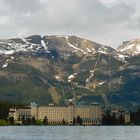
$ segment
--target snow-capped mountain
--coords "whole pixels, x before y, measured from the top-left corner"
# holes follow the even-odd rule
[[[136,38],[138,39],[134,39],[129,41],[124,42],[123,44],[118,47],[118,51],[124,54],[133,55],[131,56],[139,55],[140,53],[140,38]]]
[[[45,35],[35,35],[24,38],[19,38],[5,39],[1,39],[0,42],[0,54],[3,55],[9,56],[13,59],[16,54],[26,54],[37,56],[44,56],[54,58],[59,56],[59,57],[63,58],[67,58],[74,54],[75,54],[80,57],[85,56],[93,56],[93,55],[98,53],[107,55],[113,57],[118,60],[121,61],[125,62],[126,55],[122,55],[124,54],[118,52],[114,49],[108,46],[102,45],[92,41],[74,36],[58,35],[49,36]],[[8,65],[9,57],[7,61],[7,59],[0,65],[3,67],[7,67]]]
[[[45,36],[36,35],[25,38],[20,38],[6,39],[0,40],[0,54],[11,54],[19,52],[24,52],[28,51],[33,52],[40,50],[49,50],[49,49],[54,47],[58,47],[57,49],[67,53],[71,53],[73,52],[78,53],[82,55],[84,54],[101,52],[103,53],[112,52],[110,51],[115,52],[115,51],[113,48],[106,46],[101,45],[97,43],[84,39],[73,36]],[[49,54],[49,51],[48,52]]]
[[[28,39],[22,38],[13,38],[11,39],[4,39],[0,40],[0,54],[8,54],[6,55],[10,54],[8,55],[12,54],[11,55],[18,52],[34,51],[37,50],[42,48],[40,47],[44,47],[43,41],[41,46],[41,44],[35,44],[28,42]]]
[[[118,51],[108,46],[102,45],[98,43],[85,39],[74,36],[59,35],[49,36],[35,35],[24,38],[1,39],[0,42],[0,100],[10,100],[14,102],[18,101],[23,102],[28,102],[35,101],[41,103],[48,103],[53,102],[57,104],[64,104],[65,100],[68,99],[73,98],[77,104],[88,104],[94,102],[99,102],[104,105],[116,106],[135,107],[140,104],[140,95],[138,94],[140,90],[138,83],[140,82],[140,65],[139,56],[133,57],[129,54],[125,53],[125,47],[130,45],[133,46],[131,49],[132,51],[134,46],[137,52],[138,50],[139,39],[138,41],[125,42],[123,47]],[[139,54],[135,52],[134,54]]]

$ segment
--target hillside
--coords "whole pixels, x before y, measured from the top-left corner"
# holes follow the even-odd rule
[[[29,103],[34,101],[40,104],[46,104],[50,103],[61,104],[65,104],[69,99],[73,99],[76,104],[89,104],[93,102],[98,102],[107,107],[135,108],[140,106],[140,95],[139,93],[140,89],[139,85],[140,81],[139,72],[140,74],[140,58],[139,54],[135,55],[129,54],[123,51],[120,51],[120,49],[116,50],[108,46],[105,46],[89,40],[80,38],[75,36],[46,36],[35,35],[25,38],[20,38],[6,39],[0,40],[0,100],[4,101]]]

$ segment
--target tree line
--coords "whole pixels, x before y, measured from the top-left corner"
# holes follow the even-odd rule
[[[117,118],[115,114],[111,115],[110,113],[111,112],[107,110],[105,114],[104,116],[103,114],[102,120],[102,124],[105,125],[125,125],[125,120],[123,115],[121,115],[118,117]],[[130,124],[133,125],[140,125],[140,109],[136,110],[138,111],[132,112],[131,110],[130,115]]]
[[[18,103],[14,103],[6,101],[4,101],[2,102],[1,100],[0,105],[0,119],[2,119],[6,120],[8,116],[10,108],[20,108],[28,106],[26,105],[28,104]]]
[[[0,125],[13,125],[14,123],[14,118],[12,117],[8,118],[10,108],[20,108],[28,106],[26,105],[28,104],[17,103],[13,103],[9,101],[1,101],[0,104]]]
[[[56,121],[55,123],[51,122],[50,124],[46,115],[43,120],[36,120],[34,116],[30,118],[25,118],[24,116],[20,119],[20,118],[17,120],[21,121],[22,126],[23,125],[55,125],[56,124],[57,125]],[[72,125],[82,125],[83,122],[81,117],[79,116],[75,117],[77,118],[74,117],[72,123]],[[58,124],[61,125],[59,124],[63,125],[68,125],[68,123],[69,122],[65,121],[65,119],[62,119],[61,123]],[[12,123],[10,124],[14,124],[14,118],[12,117],[8,118],[11,120],[8,120]]]
[[[125,125],[125,120],[123,115],[120,115],[118,118],[115,113],[111,115],[110,112],[111,111],[105,111],[107,112],[103,115],[102,120],[102,125]]]
[[[135,125],[140,125],[140,109],[137,110],[137,111],[129,113],[131,114],[131,123]]]

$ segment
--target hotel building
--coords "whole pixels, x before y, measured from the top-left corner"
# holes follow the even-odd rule
[[[37,104],[33,103],[31,103],[31,108],[29,109],[11,109],[9,113],[10,114],[14,117],[15,122],[18,122],[24,116],[25,119],[29,117],[35,117],[36,120],[41,120],[42,122],[44,118],[47,117],[49,125],[50,124],[62,124],[64,120],[65,122],[65,124],[71,125],[75,122],[73,122],[77,117],[78,115],[82,120],[82,124],[85,125],[97,125],[101,124],[102,116],[101,106],[97,103],[96,103],[89,105],[77,105],[75,106],[71,101],[68,105],[64,106],[56,106],[52,104],[51,104],[47,106],[38,106]]]
[[[43,120],[45,117],[46,116],[48,120],[48,123],[59,124],[61,124],[64,119],[66,123],[67,124],[73,124],[73,121],[75,117],[76,119],[78,115],[82,120],[83,121],[83,125],[96,125],[101,123],[102,117],[102,113],[100,105],[96,103],[90,105],[86,105],[76,106],[71,103],[69,105],[65,106],[56,106],[52,105],[46,106],[38,106],[34,104],[31,105],[31,116],[33,116],[38,120]]]

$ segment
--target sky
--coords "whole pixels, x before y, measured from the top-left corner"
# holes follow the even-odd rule
[[[0,38],[25,37],[35,34],[46,35],[73,35],[92,40],[101,44],[116,47],[124,41],[130,40],[136,38],[140,38],[140,10],[139,6],[140,4],[140,0],[0,0]]]

